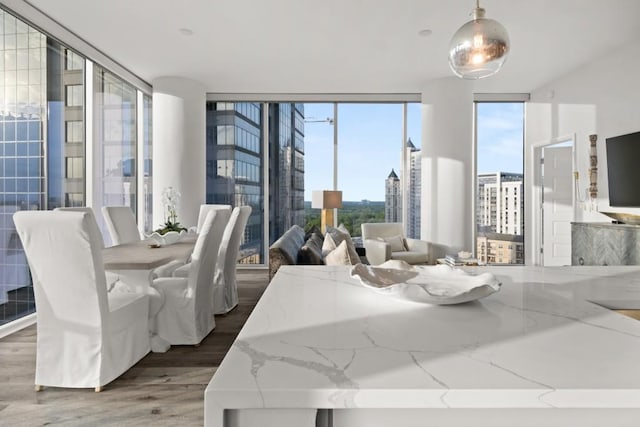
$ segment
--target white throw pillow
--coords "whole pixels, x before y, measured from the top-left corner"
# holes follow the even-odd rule
[[[358,260],[353,264],[360,262],[360,259],[349,233],[346,229],[342,230],[339,228],[328,227],[325,235],[325,239],[323,243],[322,250],[323,256],[325,256],[337,247],[341,242],[345,241],[349,252],[349,257],[353,260]]]
[[[325,257],[331,252],[334,251],[337,247],[336,243],[332,237],[330,233],[326,233],[324,239],[322,247],[322,256]]]
[[[347,246],[347,242],[343,240],[335,249],[327,254],[324,260],[326,265],[354,265],[359,262],[359,258],[356,260],[351,259]]]
[[[378,237],[378,240],[383,241],[389,243],[392,252],[400,252],[408,250],[405,245],[404,238],[400,235],[395,236],[383,237]]]

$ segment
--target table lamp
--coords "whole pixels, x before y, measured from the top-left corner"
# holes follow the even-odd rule
[[[312,208],[317,209],[321,209],[321,229],[322,233],[326,233],[326,226],[335,226],[334,219],[334,208],[342,208],[342,191],[319,190],[321,191],[312,191]]]

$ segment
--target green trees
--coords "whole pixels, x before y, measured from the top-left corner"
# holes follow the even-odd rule
[[[385,218],[384,209],[384,202],[361,201],[363,202],[343,202],[343,207],[338,210],[338,223],[343,223],[352,236],[361,236],[361,224],[367,222],[384,222]],[[305,229],[309,229],[313,225],[320,227],[320,210],[311,208],[311,202],[305,202]]]

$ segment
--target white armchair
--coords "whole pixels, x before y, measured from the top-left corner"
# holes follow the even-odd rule
[[[381,264],[389,259],[402,260],[410,264],[421,264],[430,263],[430,246],[429,242],[416,239],[405,238],[401,223],[363,223],[361,226],[363,245],[366,251],[366,256],[371,265],[376,265]]]
[[[45,211],[19,211],[14,216],[14,222],[25,252],[31,272],[37,309],[37,337],[35,382],[37,391],[43,386],[93,388],[97,391],[126,371],[150,351],[148,323],[149,296],[133,293],[108,293],[101,251],[102,243],[98,241],[93,228],[95,223],[88,212]]]

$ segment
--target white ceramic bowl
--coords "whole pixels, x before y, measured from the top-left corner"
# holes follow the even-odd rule
[[[460,269],[451,268],[447,265],[425,266],[409,266],[409,269],[402,269],[388,268],[383,264],[376,266],[357,264],[351,268],[351,277],[357,278],[363,286],[378,293],[399,299],[422,303],[438,305],[450,305],[468,302],[483,298],[500,290],[501,284],[494,275],[488,272],[473,275]]]
[[[179,233],[175,231],[170,231],[162,235],[157,232],[151,234],[146,236],[149,241],[154,244],[162,246],[170,245],[175,243],[179,241],[186,233],[184,230]]]

